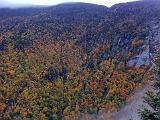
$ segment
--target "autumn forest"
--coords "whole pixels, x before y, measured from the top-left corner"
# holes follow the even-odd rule
[[[151,66],[151,55],[158,48],[154,48],[153,39],[147,38],[151,35],[150,28],[150,21],[159,22],[155,20],[160,18],[160,2],[156,1],[149,4],[145,2],[137,2],[114,5],[110,8],[103,6],[82,3],[68,4],[64,4],[56,6],[43,8],[36,8],[6,9],[0,9],[0,119],[5,120],[63,120],[77,119],[79,115],[84,113],[91,114],[97,114],[101,111],[106,110],[112,112],[116,111],[130,96],[134,91],[136,89],[151,79],[151,76],[149,70]],[[134,61],[137,56],[141,56],[145,51],[149,51],[149,62],[144,62]]]

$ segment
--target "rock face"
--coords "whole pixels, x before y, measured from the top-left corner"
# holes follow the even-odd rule
[[[152,58],[157,51],[158,53],[158,51],[160,48],[160,22],[158,21],[153,21],[149,22],[149,28],[148,26],[149,32],[149,33],[145,40],[146,42],[146,44],[144,46],[146,49],[139,55],[134,58],[127,63],[130,65],[136,64],[138,66],[145,64],[148,65],[150,64]]]
[[[152,47],[151,52],[151,53],[158,52],[156,51],[160,49],[160,21],[152,21],[151,24],[150,28],[151,26],[151,35],[149,35],[150,39],[150,46]],[[160,20],[159,18],[158,20]]]

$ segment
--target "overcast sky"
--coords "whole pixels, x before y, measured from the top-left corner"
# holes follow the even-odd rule
[[[136,0],[0,0],[0,7],[20,7],[30,5],[54,5],[62,3],[71,2],[80,2],[93,3],[103,5],[105,5],[109,7],[117,3],[127,2],[134,1],[138,1]]]

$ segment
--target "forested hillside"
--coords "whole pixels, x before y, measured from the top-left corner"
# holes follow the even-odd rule
[[[156,50],[159,49],[160,27],[160,1],[156,0],[151,1],[145,0],[147,1],[134,2],[114,5],[110,8],[93,4],[79,3],[62,4],[60,5],[49,7],[44,7],[12,9],[4,8],[0,10],[0,96],[0,119],[8,120],[21,119],[48,120],[75,119],[81,113],[97,113],[103,109],[110,111],[114,111],[129,98],[130,95],[135,89],[143,84],[151,78],[148,72],[151,65],[150,61]]]

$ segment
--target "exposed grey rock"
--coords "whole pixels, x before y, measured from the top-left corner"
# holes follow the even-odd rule
[[[143,50],[143,53],[135,57],[127,63],[129,64],[127,65],[136,65],[138,67],[144,64],[147,65],[149,65],[151,62],[152,58],[157,51],[160,50],[160,22],[158,21],[159,22],[155,21],[151,21],[149,24],[148,30],[149,28],[149,34],[147,38],[146,36],[146,41],[145,39],[146,43],[145,46],[142,46],[146,48],[144,52]]]

